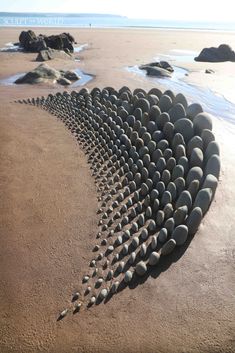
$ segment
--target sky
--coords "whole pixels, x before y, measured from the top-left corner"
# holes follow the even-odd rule
[[[11,12],[48,12],[71,13],[97,13],[116,14],[134,18],[142,18],[170,20],[206,21],[215,22],[213,21],[230,22],[234,22],[234,0],[169,0],[165,1],[153,0],[0,0],[0,12],[4,11]]]

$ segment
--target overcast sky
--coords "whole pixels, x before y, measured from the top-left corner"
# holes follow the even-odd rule
[[[197,21],[230,21],[235,22],[235,16],[234,12],[235,4],[235,0],[165,0],[112,0],[0,0],[0,11],[25,12],[53,12],[76,13],[98,13],[117,14],[137,18],[165,19]]]

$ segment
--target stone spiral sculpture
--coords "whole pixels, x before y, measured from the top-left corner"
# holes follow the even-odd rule
[[[163,93],[156,87],[147,92],[139,88],[132,91],[127,87],[123,87],[118,91],[111,87],[107,87],[102,90],[94,87],[90,93],[86,87],[78,91],[50,94],[46,97],[28,99],[18,102],[39,106],[62,120],[78,141],[87,156],[97,188],[99,206],[97,212],[100,218],[94,246],[88,272],[84,275],[80,292],[74,293],[72,310],[79,311],[82,306],[90,306],[101,302],[118,291],[121,285],[126,285],[147,274],[150,267],[158,266],[161,258],[173,252],[176,247],[181,246],[196,232],[213,199],[218,183],[220,167],[219,147],[212,132],[212,120],[209,114],[203,112],[201,105],[196,103],[188,105],[186,98],[181,94],[174,95],[169,89]],[[60,319],[70,310],[66,309],[61,312]]]

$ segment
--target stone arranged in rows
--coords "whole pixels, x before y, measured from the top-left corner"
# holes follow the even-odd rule
[[[97,212],[99,218],[96,245],[94,246],[89,268],[83,279],[84,292],[82,297],[87,298],[87,304],[92,305],[106,300],[120,289],[123,283],[124,287],[141,276],[147,276],[149,271],[161,263],[161,258],[171,253],[177,248],[187,243],[189,237],[196,233],[203,217],[208,210],[217,188],[220,169],[220,151],[212,131],[212,117],[204,112],[199,103],[189,104],[182,94],[175,95],[172,91],[161,92],[158,88],[154,88],[147,92],[140,88],[131,91],[128,87],[123,87],[118,91],[109,86],[103,89],[93,88],[90,93],[85,87],[79,91],[65,92],[52,95],[20,101],[21,103],[30,104],[43,108],[61,120],[73,134],[86,155],[96,184],[99,205]]]

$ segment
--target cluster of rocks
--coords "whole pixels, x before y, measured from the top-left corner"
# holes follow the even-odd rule
[[[57,35],[46,36],[41,34],[38,36],[31,30],[27,30],[29,31],[23,31],[20,33],[19,40],[20,45],[25,51],[32,52],[39,52],[42,50],[48,49],[49,48],[58,50],[62,50],[72,52],[74,51],[73,45],[75,42],[75,40],[72,35],[68,33],[64,33]]]
[[[202,50],[198,57],[195,57],[194,61],[207,62],[223,62],[228,61],[235,62],[235,53],[229,45],[225,44],[221,44],[218,48],[215,47],[205,48]]]
[[[65,86],[70,85],[73,81],[77,81],[81,78],[73,71],[67,71],[59,70],[61,71],[55,70],[56,69],[50,67],[46,64],[40,64],[38,67],[22,76],[15,81],[16,84],[28,84],[49,83],[57,83]]]
[[[90,93],[85,87],[79,91],[65,92],[20,102],[37,106],[47,110],[63,122],[75,137],[87,156],[97,188],[99,206],[97,212],[100,217],[98,225],[97,240],[90,263],[90,269],[83,278],[83,292],[75,294],[74,311],[80,310],[81,305],[87,303],[88,306],[102,302],[140,276],[147,276],[150,269],[157,266],[163,257],[173,252],[176,248],[184,245],[197,230],[212,201],[217,187],[220,170],[219,148],[212,131],[212,120],[210,115],[204,112],[200,104],[188,104],[183,94],[176,94],[169,90],[162,92],[155,87],[148,92],[140,88],[131,91],[128,87],[123,87],[118,91],[109,86],[103,89],[93,88]],[[61,314],[65,315],[69,312],[65,309]]]
[[[150,76],[165,77],[171,77],[174,71],[173,67],[167,62],[165,61],[161,61],[159,62],[153,62],[146,64],[140,66],[139,68],[142,70],[146,70],[146,74]]]
[[[76,44],[75,40],[71,34],[67,33],[63,33],[56,35],[47,36],[41,34],[38,36],[31,30],[26,31],[22,31],[19,37],[19,43],[21,48],[28,52],[35,52],[39,53],[36,60],[39,61],[45,61],[55,59],[55,58],[70,59],[72,58],[72,54],[74,50],[73,44]]]

